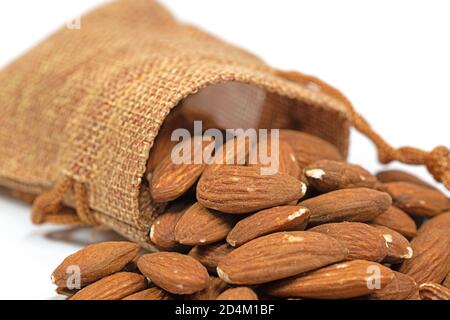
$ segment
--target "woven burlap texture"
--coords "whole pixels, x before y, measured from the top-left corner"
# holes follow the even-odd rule
[[[155,216],[156,209],[142,183],[150,150],[160,127],[168,114],[183,99],[210,85],[235,81],[257,86],[276,96],[292,100],[292,115],[307,117],[310,125],[302,129],[318,135],[336,145],[345,156],[348,150],[349,122],[355,118],[347,100],[338,92],[319,81],[296,73],[280,72],[268,66],[257,57],[186,24],[181,24],[156,2],[149,0],[122,0],[105,5],[81,18],[81,29],[63,28],[0,72],[0,185],[27,194],[43,194],[35,201],[33,221],[37,223],[56,222],[75,224],[79,222],[110,227],[128,238],[141,243],[148,243],[148,228]]]

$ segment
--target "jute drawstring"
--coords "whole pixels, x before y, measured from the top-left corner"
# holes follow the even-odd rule
[[[56,224],[62,224],[74,226],[99,226],[96,220],[91,213],[88,202],[86,189],[82,183],[74,182],[70,177],[63,177],[50,191],[42,193],[41,195],[37,197],[33,204],[31,217],[34,224],[41,224],[45,223]],[[64,196],[71,190],[74,192],[75,210],[65,206],[62,203]]]
[[[425,165],[436,181],[443,183],[446,188],[450,191],[450,152],[448,148],[444,146],[435,147],[430,153],[417,148],[409,147],[394,148],[389,144],[376,132],[372,129],[370,125],[354,108],[351,102],[338,90],[327,84],[318,78],[293,71],[279,71],[278,74],[282,77],[286,79],[307,85],[311,83],[319,87],[324,92],[342,101],[348,113],[349,119],[354,128],[370,139],[375,145],[377,149],[378,158],[381,163],[386,164],[396,160],[406,164],[415,165]]]

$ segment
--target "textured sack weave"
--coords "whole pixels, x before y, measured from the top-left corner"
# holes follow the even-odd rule
[[[33,218],[34,223],[54,222],[77,224],[81,223],[106,226],[137,242],[148,243],[148,229],[158,210],[153,204],[142,180],[154,139],[169,112],[183,100],[207,87],[230,82],[250,85],[266,92],[266,100],[272,106],[270,113],[264,112],[264,117],[240,105],[230,110],[217,110],[216,116],[224,125],[235,122],[237,128],[249,124],[298,129],[315,134],[334,144],[346,157],[350,122],[374,140],[381,149],[384,162],[401,158],[401,151],[382,145],[383,141],[370,130],[362,118],[355,114],[348,101],[337,91],[316,79],[295,73],[277,71],[249,53],[221,41],[191,26],[181,24],[155,2],[148,0],[122,0],[99,8],[81,19],[81,30],[62,29],[0,72],[0,185],[26,196],[40,195],[34,203]]]

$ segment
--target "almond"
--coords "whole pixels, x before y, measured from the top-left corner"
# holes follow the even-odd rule
[[[424,300],[450,300],[450,289],[447,288],[436,283],[424,283],[420,285],[419,290],[419,294],[421,299]]]
[[[319,299],[341,299],[361,297],[372,293],[376,290],[381,290],[394,279],[394,272],[378,263],[361,260],[352,261],[339,263],[313,271],[307,274],[279,281],[269,285],[264,291],[270,295],[284,297],[318,298]]]
[[[127,296],[142,290],[146,288],[147,282],[144,276],[138,274],[127,272],[119,272],[104,278],[84,288],[71,297],[70,300],[120,300]]]
[[[418,231],[418,235],[425,233],[432,232],[432,230],[440,229],[444,229],[448,231],[450,234],[450,212],[446,212],[430,219],[423,224],[422,225]]]
[[[279,231],[301,231],[305,229],[310,214],[309,209],[299,206],[280,206],[261,211],[250,216],[238,222],[234,228],[230,232],[227,237],[227,242],[231,245],[237,247],[255,238]]]
[[[221,294],[218,296],[216,300],[258,300],[258,297],[256,293],[251,289],[247,287],[238,287],[236,288],[232,288],[225,291]]]
[[[312,163],[322,159],[335,160],[343,160],[342,156],[336,147],[330,143],[316,136],[293,130],[280,130],[280,139],[287,142],[291,146],[293,150],[301,170]]]
[[[174,294],[191,294],[203,290],[208,286],[209,278],[207,271],[200,263],[191,257],[179,253],[171,252],[162,252],[143,255],[138,261],[139,270],[151,281],[156,285],[164,290]]]
[[[155,169],[149,181],[150,185],[150,192],[153,200],[158,203],[171,201],[180,197],[192,187],[204,171],[206,165],[201,157],[198,164],[194,155],[198,154],[202,155],[202,151],[214,144],[214,142],[208,141],[202,141],[199,139],[194,138],[180,145],[179,153],[183,158],[183,163],[175,163],[172,157],[172,153],[168,154],[165,158],[164,157]],[[184,155],[183,150],[190,147],[191,145],[191,155]]]
[[[418,287],[416,283],[413,278],[407,275],[394,271],[394,279],[382,289],[375,292],[368,296],[368,299],[373,300],[407,300],[412,298],[418,291]]]
[[[203,175],[197,186],[197,199],[205,207],[227,213],[232,213],[237,214],[244,213],[248,213],[280,205],[288,204],[303,197],[306,191],[306,185],[298,180],[286,174],[262,175],[258,166],[222,166],[221,168]]]
[[[383,183],[398,182],[406,182],[415,184],[421,186],[433,189],[435,189],[435,188],[414,175],[404,171],[400,170],[385,170],[387,171],[382,171],[377,174],[376,176],[379,181]]]
[[[268,169],[275,169],[271,174],[280,173],[289,175],[295,178],[299,179],[302,174],[292,147],[286,142],[282,140],[275,141],[271,141],[270,136],[269,138],[259,142],[254,148],[250,154],[249,162],[251,165],[255,165]],[[273,156],[275,160],[275,163],[270,163],[270,159],[271,161]],[[268,158],[261,158],[261,155]]]
[[[249,152],[252,147],[249,143],[250,141],[247,136],[239,136],[231,139],[217,149],[214,155],[217,159],[213,164],[209,164],[206,168],[204,172],[207,174],[218,169],[222,166],[231,165],[246,165],[249,161]]]
[[[408,238],[411,238],[415,236],[417,232],[417,228],[415,223],[413,219],[406,213],[400,209],[393,206],[391,206],[388,210],[382,213],[375,218],[372,222],[374,224],[384,226],[389,228],[403,235]]]
[[[346,189],[330,192],[301,202],[300,205],[304,206],[310,209],[311,213],[309,224],[315,225],[332,222],[352,221],[357,222],[365,222],[373,220],[380,214],[386,211],[391,206],[391,198],[388,194],[374,190],[365,188],[357,188],[353,189]]]
[[[398,207],[411,215],[432,217],[441,213],[450,207],[450,203],[447,197],[437,190],[432,189],[415,184],[404,182],[393,182],[385,184],[385,189],[392,197],[394,205]]]
[[[413,250],[411,245],[407,239],[397,232],[386,227],[374,225],[374,227],[378,229],[384,237],[387,247],[387,255],[382,262],[395,264],[401,262],[407,259],[411,259],[413,256]]]
[[[104,242],[95,244],[89,245],[68,257],[56,268],[51,277],[53,283],[60,287],[68,287],[68,281],[73,275],[72,267],[79,268],[80,274],[80,281],[81,287],[83,287],[105,277],[121,270],[138,255],[139,245],[129,242]]]
[[[434,229],[429,232],[421,233],[412,240],[411,244],[414,254],[412,258],[404,261],[399,271],[413,277],[418,284],[429,282],[441,283],[449,272],[450,270],[450,234],[448,230],[440,229]]]
[[[328,264],[343,260],[347,257],[347,250],[336,240],[325,235],[313,232],[301,231],[295,231],[293,232],[284,232],[276,233],[255,239],[234,250],[221,260],[217,269],[219,277],[228,283],[243,285],[251,285],[264,283],[296,275],[300,273],[316,269]]]
[[[377,181],[371,173],[359,166],[340,161],[326,160],[320,160],[308,166],[304,169],[304,173],[310,185],[317,190],[324,193],[341,189],[365,187],[366,188],[373,188]]]
[[[179,220],[175,228],[175,237],[178,242],[185,245],[204,245],[224,240],[233,227],[236,222],[236,216],[226,215],[210,209],[206,208],[199,203],[196,203],[188,209]]]
[[[189,256],[190,256],[197,260],[206,267],[208,271],[212,273],[216,273],[216,270],[219,263],[227,254],[235,249],[227,243],[215,243],[215,244],[196,246],[189,252]]]
[[[135,293],[124,298],[122,299],[125,300],[171,300],[171,298],[170,294],[161,289],[156,287],[152,287],[142,291]]]
[[[380,262],[386,257],[388,251],[386,243],[381,233],[375,228],[363,223],[349,222],[344,222],[340,223],[333,223],[321,225],[308,230],[310,231],[325,234],[339,241],[348,251],[348,260],[355,260],[359,259]]]
[[[156,245],[160,249],[166,251],[175,251],[182,250],[182,246],[176,241],[175,236],[175,228],[178,222],[185,212],[190,206],[186,203],[182,202],[171,206],[168,210],[159,216],[153,223],[150,230],[150,239],[152,243]]]

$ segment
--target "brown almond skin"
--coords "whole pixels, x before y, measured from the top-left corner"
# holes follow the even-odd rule
[[[258,238],[247,243],[233,251],[220,261],[217,270],[219,277],[228,283],[242,285],[255,285],[285,278],[316,269],[329,264],[346,259],[347,255],[347,250],[336,240],[330,237],[316,232],[298,231],[280,232]]]
[[[135,273],[125,272],[119,272],[104,278],[84,288],[71,297],[70,300],[120,300],[127,296],[137,292],[143,290],[147,287],[147,282],[144,276]]]
[[[67,257],[55,270],[52,274],[52,282],[58,286],[63,288],[67,287],[67,281],[73,274],[68,271],[71,266],[75,266],[80,268],[81,283],[81,287],[88,285],[100,279],[115,273],[121,270],[138,255],[139,245],[129,242],[103,242],[90,245]]]
[[[419,290],[419,295],[422,300],[450,300],[450,289],[447,288],[436,283],[424,283],[420,285]]]
[[[280,231],[303,231],[305,228],[310,215],[309,209],[299,206],[280,206],[261,211],[250,216],[238,222],[230,232],[227,237],[227,242],[232,246],[237,247],[249,241],[261,236]]]
[[[417,228],[415,223],[413,219],[406,213],[402,210],[392,205],[388,210],[382,213],[372,220],[372,224],[384,226],[398,232],[399,233],[408,238],[411,238],[415,236],[417,232]]]
[[[352,261],[339,263],[313,271],[307,274],[279,281],[269,285],[265,288],[265,292],[272,296],[283,297],[293,297],[323,299],[343,299],[361,297],[372,293],[377,289],[369,288],[367,277],[373,274],[372,268],[377,267],[380,272],[380,290],[390,283],[394,278],[394,272],[378,263],[361,260],[354,260]]]
[[[417,233],[419,235],[425,233],[432,232],[432,230],[442,229],[447,230],[450,234],[450,211],[445,213],[444,213],[430,219],[423,224],[422,224]]]
[[[386,263],[395,264],[400,263],[405,260],[413,258],[413,250],[409,241],[399,233],[386,227],[374,225],[374,227],[378,229],[384,237],[387,247],[387,254],[383,262]]]
[[[348,260],[366,260],[378,262],[382,261],[386,256],[388,252],[385,240],[380,232],[375,228],[363,223],[351,222],[340,222],[321,225],[308,230],[310,231],[322,233],[331,237],[339,241],[342,245],[348,249]]]
[[[365,188],[356,188],[352,189],[347,189],[339,190],[328,193],[300,202],[299,204],[310,209],[311,213],[309,225],[317,225],[326,223],[347,221],[354,222],[365,222],[373,220],[380,214],[386,211],[391,205],[391,198],[388,194],[374,190]]]
[[[207,174],[212,171],[216,170],[223,166],[230,165],[246,165],[249,161],[249,152],[252,147],[250,145],[250,140],[246,137],[235,137],[228,141],[217,149],[217,150],[213,156],[222,155],[222,158],[218,158],[213,164],[208,164],[203,173]],[[234,148],[229,147],[232,143]]]
[[[372,294],[368,296],[368,299],[373,300],[408,300],[418,293],[418,286],[412,277],[406,275],[399,272],[393,271],[394,275],[395,275],[394,279],[381,290],[378,290]]]
[[[316,136],[295,130],[280,130],[280,139],[287,142],[292,148],[296,157],[299,166],[301,170],[312,163],[323,159],[334,160],[343,160],[342,156],[336,147],[330,143]]]
[[[288,204],[303,197],[306,191],[306,185],[298,180],[286,174],[262,175],[258,166],[222,166],[221,168],[203,175],[197,186],[197,199],[205,207],[226,213],[235,214],[249,213],[275,206]]]
[[[157,287],[153,287],[142,291],[137,292],[122,299],[123,300],[171,300],[172,298],[169,293],[168,293],[161,289]]]
[[[393,200],[394,205],[411,215],[431,217],[435,216],[443,212],[450,207],[449,199],[443,194],[440,191],[414,184],[405,182],[392,182],[384,185],[386,192],[390,194]]]
[[[204,245],[214,243],[225,239],[233,227],[236,222],[236,216],[227,215],[207,208],[199,203],[194,203],[183,215],[179,220],[175,228],[175,239],[181,244],[194,246],[197,245]]]
[[[140,271],[156,285],[164,290],[174,294],[191,294],[203,290],[208,286],[209,276],[206,269],[196,260],[189,256],[173,252],[161,252],[143,255],[138,261],[138,267]]]
[[[221,294],[218,296],[216,300],[258,300],[258,297],[256,293],[251,289],[247,287],[235,287],[237,288],[232,288],[225,291]]]
[[[207,166],[204,162],[197,164],[194,161],[194,153],[204,151],[215,143],[208,141],[204,141],[201,143],[197,143],[195,139],[192,139],[183,143],[188,146],[191,145],[191,158],[188,163],[176,164],[173,162],[171,153],[164,157],[155,169],[149,179],[151,198],[157,203],[168,202],[177,199],[187,192],[197,181]]]
[[[175,236],[175,228],[178,222],[185,212],[190,206],[186,203],[179,203],[171,207],[157,218],[152,225],[150,231],[150,239],[153,244],[157,246],[160,250],[167,251],[183,251],[184,248],[176,241]]]
[[[189,252],[189,256],[190,256],[197,260],[206,267],[209,272],[214,274],[220,261],[229,253],[235,249],[227,243],[220,242],[208,245],[196,246]]]
[[[419,285],[426,282],[430,282],[441,283],[449,272],[450,270],[450,233],[444,229],[434,229],[429,232],[425,232],[418,235],[410,242],[413,249],[413,256],[410,260],[405,260],[401,266],[399,271],[413,277]]]
[[[272,143],[269,136],[268,140],[261,141],[255,146],[250,154],[249,160],[249,164],[267,168],[278,169],[273,173],[280,173],[289,175],[297,179],[300,179],[301,171],[293,149],[288,143],[280,139],[278,141],[278,157],[276,157],[276,164],[264,164],[260,161],[259,154],[259,149],[265,145],[266,149],[262,149],[264,154],[271,156],[272,154]]]
[[[376,176],[379,181],[383,183],[398,182],[406,182],[411,183],[425,187],[433,189],[435,189],[434,187],[427,183],[422,180],[416,176],[410,173],[400,170],[385,170],[385,171],[378,172]]]
[[[360,166],[351,164],[342,161],[322,160],[314,163],[308,166],[304,169],[304,174],[308,181],[309,185],[316,189],[318,191],[324,193],[341,189],[356,188],[374,188],[377,180],[372,174]]]

